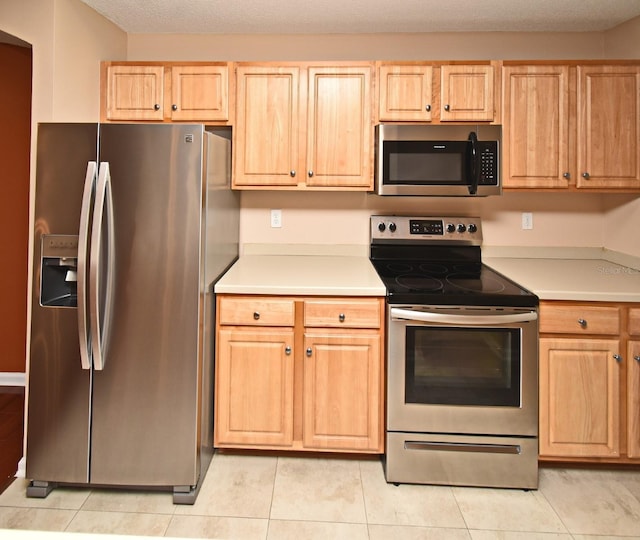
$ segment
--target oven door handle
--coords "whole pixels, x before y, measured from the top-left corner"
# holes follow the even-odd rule
[[[463,315],[439,313],[409,310],[400,308],[391,308],[390,313],[392,319],[396,319],[425,322],[465,325],[491,325],[533,321],[538,319],[537,311],[529,311],[521,313],[508,314],[504,315]]]

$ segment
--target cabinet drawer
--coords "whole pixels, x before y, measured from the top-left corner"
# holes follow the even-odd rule
[[[631,308],[629,311],[629,334],[635,336],[640,336],[640,308]]]
[[[608,334],[617,335],[620,331],[620,311],[618,307],[575,305],[553,305],[541,303],[540,308],[540,320],[539,329],[540,333],[601,334]]]
[[[362,300],[339,300],[324,299],[322,300],[305,300],[304,305],[304,326],[309,327],[337,327],[360,328],[380,328],[381,305],[379,300],[372,299]]]
[[[294,326],[295,316],[295,305],[293,300],[289,299],[273,299],[260,297],[254,298],[238,298],[222,297],[220,300],[219,320],[221,325],[274,326]]]

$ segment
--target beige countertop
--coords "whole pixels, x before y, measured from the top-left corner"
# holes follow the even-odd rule
[[[386,290],[369,260],[366,247],[348,246],[338,249],[334,246],[319,250],[317,246],[286,246],[256,245],[247,250],[215,286],[215,293],[246,294],[293,295],[385,296]],[[541,300],[605,301],[615,302],[640,302],[640,261],[636,258],[593,248],[539,248],[483,247],[483,262],[538,295]]]
[[[614,302],[640,302],[640,270],[598,258],[571,258],[483,257],[483,262],[538,295],[541,300],[607,301]]]
[[[299,255],[259,255],[243,255],[215,285],[215,293],[279,295],[328,295],[351,296],[386,296],[386,290],[367,256]]]

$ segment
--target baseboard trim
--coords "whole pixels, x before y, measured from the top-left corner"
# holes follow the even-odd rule
[[[11,386],[26,387],[26,374],[21,372],[0,372],[0,386]]]

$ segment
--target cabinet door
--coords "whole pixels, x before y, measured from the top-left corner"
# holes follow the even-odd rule
[[[373,161],[372,152],[373,130],[371,110],[371,67],[311,67],[308,72],[307,173],[306,184],[310,186],[321,187],[353,187],[373,190]]]
[[[164,80],[164,66],[109,66],[107,70],[107,93],[106,114],[108,120],[163,120]]]
[[[292,349],[294,345],[293,330],[231,329],[222,327],[219,332],[216,371],[216,397],[214,438],[216,446],[291,446],[293,438],[293,358]]]
[[[441,121],[493,121],[495,116],[494,89],[494,79],[493,66],[479,65],[474,66],[460,65],[443,65],[441,69],[441,106],[440,117]]]
[[[171,119],[175,121],[227,121],[229,117],[228,108],[228,66],[172,66],[171,71],[172,86],[171,91],[172,96],[171,107]]]
[[[503,187],[547,188],[551,187],[566,188],[569,184],[569,66],[504,66],[503,71],[503,180]]]
[[[297,186],[299,177],[304,182],[304,163],[301,159],[304,149],[300,136],[299,92],[300,76],[299,67],[281,67],[237,66],[237,79],[236,122],[234,130],[234,187]]]
[[[318,331],[305,334],[304,380],[303,399],[303,443],[306,448],[382,452],[381,354],[379,334],[357,333],[337,335]]]
[[[640,341],[630,341],[628,346],[627,365],[627,416],[628,456],[634,458],[640,458]]]
[[[432,93],[432,76],[433,68],[429,66],[381,65],[379,69],[379,121],[431,121]]]
[[[577,188],[640,188],[640,66],[578,66],[578,169]]]
[[[619,342],[615,340],[583,339],[557,339],[541,338],[540,343],[540,454],[550,456],[619,457],[619,440],[620,366],[614,357],[619,352]]]

